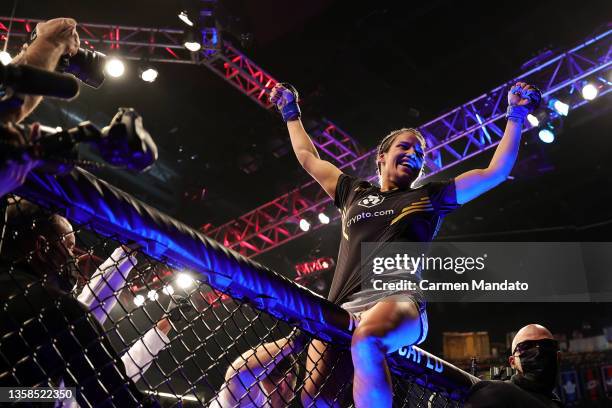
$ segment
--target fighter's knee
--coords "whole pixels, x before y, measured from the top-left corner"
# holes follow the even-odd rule
[[[362,325],[355,330],[352,337],[351,347],[351,351],[353,358],[353,362],[357,359],[370,357],[374,351],[385,352],[385,348],[384,341],[387,331],[384,326]]]

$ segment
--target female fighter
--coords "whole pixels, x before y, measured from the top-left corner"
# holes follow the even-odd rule
[[[352,338],[351,353],[353,368],[353,399],[356,407],[391,407],[393,398],[391,380],[385,355],[410,344],[419,344],[427,335],[427,320],[423,302],[416,296],[399,296],[393,293],[362,288],[362,279],[360,275],[360,242],[430,241],[435,237],[444,215],[500,184],[508,177],[518,154],[522,126],[527,114],[537,107],[541,99],[541,93],[532,86],[519,82],[508,93],[507,123],[504,134],[488,166],[483,169],[475,169],[443,182],[432,182],[417,188],[411,188],[423,169],[426,145],[423,137],[416,129],[403,129],[392,132],[383,139],[378,148],[376,160],[380,181],[380,187],[343,173],[334,165],[320,158],[315,147],[301,122],[297,91],[288,84],[277,84],[271,92],[270,99],[280,111],[287,125],[293,149],[300,164],[321,186],[342,212],[342,228],[340,248],[335,273],[328,298],[354,315],[358,323]],[[321,341],[313,340],[308,351],[307,376],[302,395],[303,405],[320,407],[340,405],[335,395],[338,389],[348,382],[346,376],[350,369],[335,369],[330,376],[331,367],[337,356]],[[365,211],[375,215],[368,217],[358,217]]]

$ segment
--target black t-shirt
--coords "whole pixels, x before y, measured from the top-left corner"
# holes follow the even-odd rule
[[[546,395],[528,391],[522,388],[510,381],[482,381],[475,384],[472,388],[463,408],[513,408],[517,407],[524,408],[559,408],[563,406],[560,401],[554,394]]]
[[[360,264],[362,242],[427,242],[433,240],[439,230],[444,215],[459,207],[456,196],[454,179],[441,182],[431,182],[415,189],[398,189],[381,193],[380,188],[366,181],[342,173],[337,182],[334,204],[342,211],[342,236],[336,268],[328,299],[338,304],[345,302],[348,296],[359,291],[361,287]]]
[[[62,379],[67,387],[77,387],[78,401],[81,406],[111,407],[133,407],[151,404],[125,375],[125,368],[104,334],[103,329],[82,304],[71,295],[56,288],[42,285],[40,279],[23,267],[12,265],[4,260],[0,260],[0,357],[0,386],[8,387],[57,386]]]

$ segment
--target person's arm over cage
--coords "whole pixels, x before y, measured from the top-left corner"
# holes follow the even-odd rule
[[[72,336],[86,351],[81,350],[78,346],[73,348],[72,355],[65,360],[71,365],[66,369],[70,373],[66,382],[66,386],[72,386],[76,383],[79,387],[83,387],[81,398],[77,398],[81,406],[110,407],[115,406],[128,407],[132,406],[137,407],[149,403],[147,399],[136,387],[133,381],[126,377],[125,368],[118,360],[116,353],[107,338],[103,335],[104,329],[91,317],[84,318],[86,311],[82,305],[74,305],[72,309],[76,315],[70,316],[69,308],[63,309],[70,321],[75,323],[71,324]],[[81,312],[76,311],[78,306]]]
[[[137,263],[134,252],[128,253],[126,247],[118,247],[113,252],[96,270],[77,298],[101,324],[105,322],[111,311],[117,303],[117,294],[127,285],[126,280],[131,270]],[[169,342],[168,333],[171,327],[165,317],[154,327],[150,329],[135,342],[121,357],[128,377],[137,382],[151,365],[158,354]]]
[[[15,57],[11,62],[13,64],[25,64],[53,72],[58,64],[60,57],[67,54],[72,56],[77,53],[80,43],[79,36],[76,29],[77,24],[76,21],[70,18],[56,18],[36,25],[37,37],[29,46],[24,46],[22,52]],[[0,113],[0,120],[4,122],[19,122],[29,115],[41,101],[43,97],[30,95],[24,95],[24,99],[23,103],[19,108],[9,109]]]
[[[290,365],[285,364],[287,371],[293,371],[291,366],[299,364],[295,358],[306,346],[309,340],[307,336],[297,329],[289,337],[263,344],[254,349],[249,350],[233,361],[226,371],[224,383],[217,396],[211,403],[208,408],[225,407],[249,407],[262,403],[271,396],[275,400],[284,405],[293,397],[293,389],[287,387],[292,381],[296,381],[295,373],[290,374],[279,369],[281,362],[285,362],[289,359],[293,359]],[[286,378],[293,375],[292,379]]]
[[[117,293],[127,286],[126,280],[132,268],[136,265],[137,261],[133,253],[127,254],[125,247],[118,247],[113,252],[96,270],[78,296],[78,300],[85,305],[101,324],[104,324],[111,310],[117,303]]]
[[[171,327],[169,322],[164,318],[137,340],[121,357],[127,375],[134,383],[138,382],[143,375],[150,367],[153,361],[157,356],[170,342],[168,335]]]
[[[475,169],[464,173],[455,178],[457,200],[459,204],[464,204],[500,184],[508,178],[517,158],[520,145],[521,135],[523,123],[527,115],[538,107],[542,97],[540,91],[536,88],[523,82],[519,82],[514,85],[508,95],[508,110],[507,115],[508,121],[502,138],[497,147],[489,165],[483,169]]]
[[[330,197],[334,198],[336,186],[339,177],[342,173],[338,168],[328,161],[321,159],[312,141],[304,128],[299,116],[301,115],[298,104],[298,96],[297,92],[291,85],[278,83],[272,90],[270,96],[270,101],[276,105],[281,113],[288,129],[292,146],[295,154],[300,164],[324,190]]]

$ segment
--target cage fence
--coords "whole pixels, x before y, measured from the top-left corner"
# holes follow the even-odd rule
[[[0,387],[56,387],[75,390],[77,399],[57,398],[48,401],[51,406],[165,406],[172,407],[289,406],[293,407],[325,405],[352,406],[350,372],[350,334],[344,311],[280,275],[217,244],[85,172],[81,171],[63,177],[40,176],[4,201],[1,280]],[[400,407],[458,407],[473,378],[449,364],[415,347],[396,353],[388,359],[393,376],[394,405]]]

